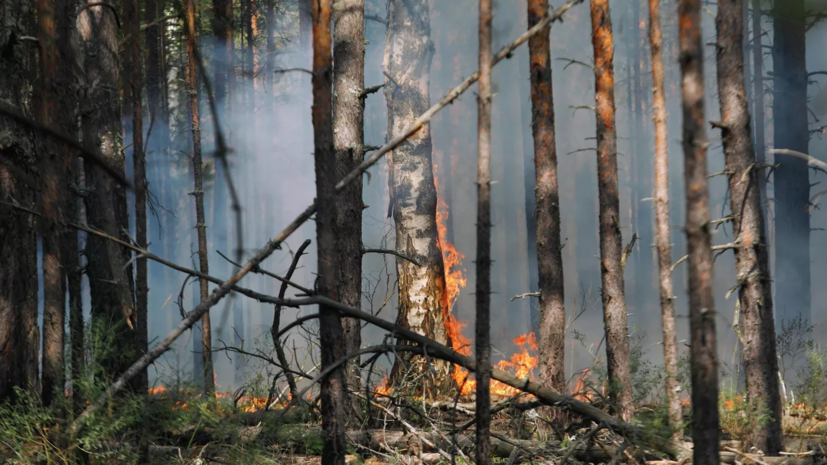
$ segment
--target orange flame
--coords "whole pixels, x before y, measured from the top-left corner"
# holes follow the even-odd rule
[[[386,376],[384,376],[380,385],[376,386],[374,390],[374,396],[378,396],[381,395],[385,396],[389,395],[391,391],[391,387],[389,385],[389,378]]]

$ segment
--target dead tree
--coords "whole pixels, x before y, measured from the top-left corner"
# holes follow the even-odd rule
[[[682,82],[683,138],[686,215],[685,229],[687,238],[689,287],[691,362],[693,463],[702,464],[719,463],[718,372],[713,291],[713,271],[709,229],[710,211],[707,172],[707,139],[704,117],[703,49],[701,35],[701,0],[681,0],[679,7],[680,62]]]
[[[399,281],[399,309],[398,320],[401,325],[443,343],[448,343],[444,322],[443,295],[445,291],[444,264],[439,242],[436,220],[437,199],[432,166],[432,145],[429,125],[424,125],[417,133],[393,151],[388,160],[390,171],[389,182],[391,194],[389,214],[393,216],[396,227],[396,252],[419,261],[422,267],[401,258],[397,260],[397,273]],[[388,108],[388,139],[395,137],[430,106],[429,81],[433,47],[430,37],[430,14],[427,0],[391,0],[388,5],[388,23],[384,59],[386,82],[384,90]],[[429,384],[450,383],[449,366],[439,360],[435,365],[436,373],[429,374]],[[425,374],[425,359],[418,359],[416,366]]]
[[[799,158],[787,157],[779,160],[779,166],[774,170],[775,244],[775,271],[778,324],[800,317],[807,321],[811,320],[810,231],[809,201],[810,187],[807,161]],[[806,66],[806,9],[804,0],[787,0],[774,3],[772,14],[774,28],[773,45],[773,115],[775,148],[808,153],[809,139],[807,97],[808,77]]]
[[[213,16],[214,56],[216,62],[213,81],[215,96],[215,101],[221,115],[226,115],[228,110],[229,76],[233,68],[232,64],[234,55],[233,44],[233,2],[229,0],[213,0]]]
[[[478,163],[477,184],[478,190],[477,227],[476,282],[475,296],[476,300],[475,342],[476,361],[476,462],[481,465],[489,465],[491,461],[490,429],[491,425],[490,389],[491,367],[490,319],[491,303],[491,152],[492,60],[492,7],[491,0],[479,0],[479,47],[478,58],[479,62],[478,125]]]
[[[197,33],[195,25],[195,0],[185,0],[186,52],[187,56],[186,75],[186,82],[188,98],[188,110],[191,121],[192,139],[192,155],[194,186],[194,190],[191,194],[195,200],[196,225],[199,261],[199,270],[203,273],[209,273],[208,259],[207,254],[206,223],[204,207],[204,196],[202,171],[203,167],[201,149],[201,144],[197,65],[196,61]],[[204,388],[205,397],[210,398],[214,393],[214,378],[212,361],[210,313],[206,312],[201,320]],[[209,296],[209,285],[206,279],[199,279],[200,300],[205,301]]]
[[[336,168],[335,177],[340,180],[364,160],[364,109],[366,96],[364,92],[365,37],[364,0],[355,0],[334,11],[334,38],[333,125],[336,129],[333,135]],[[338,283],[339,300],[347,305],[357,307],[361,306],[362,287],[362,214],[363,208],[362,183],[357,182],[346,187],[336,198],[336,220]],[[361,346],[361,323],[355,319],[347,318],[342,321],[345,353],[356,352]],[[345,373],[347,383],[351,390],[359,391],[360,379],[358,361],[356,365],[349,365]],[[358,401],[354,396],[352,409],[356,412],[362,411]]]
[[[131,140],[135,193],[135,239],[138,245],[147,248],[147,194],[146,161],[144,150],[143,137],[141,43],[139,9],[138,0],[127,0],[123,7],[123,19],[129,35],[124,51],[124,74],[128,77],[124,81],[124,112],[132,118]],[[147,349],[147,311],[148,301],[147,262],[145,258],[135,257],[136,316],[135,341],[137,354],[144,354]],[[148,388],[147,372],[142,372],[135,380],[136,392],[143,392]]]
[[[721,129],[724,148],[726,169],[729,180],[729,195],[735,241],[739,247],[735,249],[736,275],[739,294],[741,338],[748,399],[754,408],[767,408],[770,417],[759,427],[753,428],[750,434],[750,444],[768,455],[775,456],[781,451],[781,405],[779,387],[775,329],[767,244],[757,179],[763,175],[761,169],[757,168],[750,128],[749,105],[746,94],[743,67],[743,40],[744,22],[742,12],[744,0],[719,0],[716,19],[717,37],[717,74],[721,121],[713,124]]]
[[[754,135],[754,145],[756,152],[756,163],[759,168],[766,164],[766,152],[764,118],[764,72],[762,34],[762,19],[761,0],[752,0],[753,58],[753,102],[752,116]],[[762,211],[764,215],[766,225],[768,209],[765,172],[760,170],[761,174],[757,179]]]
[[[672,273],[672,260],[669,203],[668,133],[662,50],[662,38],[659,0],[649,0],[649,37],[652,59],[654,96],[653,101],[653,116],[655,135],[655,185],[656,245],[658,257],[660,300],[662,319],[666,395],[668,400],[668,421],[674,440],[680,439],[682,424],[682,410],[677,375],[678,358]]]
[[[614,50],[612,28],[608,0],[591,0],[590,4],[595,66],[596,105],[598,170],[599,223],[602,295],[606,341],[607,364],[611,399],[619,415],[626,421],[630,420],[633,410],[630,371],[628,330],[624,286],[623,268],[621,264],[622,247],[617,166],[617,129],[615,123],[614,77],[613,62]]]
[[[529,39],[529,51],[532,107],[532,129],[534,141],[535,186],[537,269],[539,281],[540,299],[539,342],[539,381],[559,392],[564,392],[566,387],[564,356],[566,316],[565,308],[557,160],[555,122],[549,30]],[[550,10],[546,0],[528,0],[528,28],[535,26]]]
[[[332,299],[338,299],[336,216],[336,156],[334,145],[332,86],[333,82],[332,31],[332,0],[318,0],[312,2],[313,34],[313,99],[312,116],[314,131],[316,187],[316,222],[318,257],[318,268],[317,291]],[[343,370],[338,368],[321,382],[321,403],[324,444],[322,455],[322,465],[345,465],[345,423],[344,408],[346,403]],[[323,370],[345,356],[341,318],[336,310],[326,305],[319,305],[321,360]]]
[[[89,86],[82,104],[86,111],[80,113],[84,145],[97,149],[112,168],[123,177],[125,160],[122,148],[119,96],[119,71],[117,29],[117,21],[112,9],[90,0],[78,17],[78,30],[83,41],[86,82],[98,84]],[[130,254],[111,242],[101,238],[89,236],[86,247],[87,267],[91,297],[91,317],[95,331],[110,338],[114,345],[130,348],[122,352],[109,351],[98,361],[111,377],[122,373],[131,365],[134,358],[135,305],[133,301]],[[110,235],[127,240],[128,222],[125,190],[98,166],[87,162],[84,170],[87,187],[96,193],[85,197],[88,223]],[[115,3],[106,3],[113,7]]]

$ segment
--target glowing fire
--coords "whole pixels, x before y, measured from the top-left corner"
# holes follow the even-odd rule
[[[382,380],[381,384],[375,387],[374,392],[374,396],[378,396],[380,395],[385,396],[389,395],[391,391],[391,387],[389,385],[389,379],[386,375]]]
[[[514,339],[514,344],[521,348],[520,352],[511,356],[510,360],[502,360],[496,366],[498,369],[509,372],[520,378],[529,379],[534,377],[534,370],[537,366],[538,362],[537,351],[538,349],[536,341],[535,334],[532,332],[525,335],[521,335]],[[494,380],[491,384],[491,393],[504,396],[511,396],[520,392],[519,390]]]

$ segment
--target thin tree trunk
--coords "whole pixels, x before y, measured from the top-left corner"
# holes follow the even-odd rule
[[[146,161],[143,144],[142,80],[141,59],[140,11],[138,0],[130,0],[124,3],[124,19],[130,38],[125,47],[124,56],[124,72],[127,76],[124,86],[124,111],[132,117],[132,150],[135,193],[135,231],[137,244],[143,248],[147,248],[147,190]],[[147,260],[143,258],[135,258],[136,272],[135,278],[136,294],[136,334],[135,338],[137,357],[142,356],[147,350],[147,326],[148,288]],[[147,372],[144,370],[133,382],[137,392],[145,392],[148,386]]]
[[[44,303],[43,312],[42,395],[43,404],[49,406],[63,394],[65,381],[64,364],[64,330],[66,303],[66,276],[62,268],[65,264],[61,257],[61,245],[66,245],[66,241],[61,241],[62,229],[58,222],[62,220],[61,210],[68,196],[67,171],[73,159],[66,145],[45,137],[41,143],[40,165],[41,199],[43,214],[41,220],[43,287]],[[72,97],[73,77],[71,66],[74,62],[70,45],[70,3],[64,0],[40,0],[37,7],[38,15],[40,54],[40,85],[38,93],[39,117],[42,124],[70,133],[74,132],[73,115],[74,106]]]
[[[704,124],[705,106],[703,63],[703,49],[701,35],[701,0],[680,0],[679,7],[680,63],[682,79],[683,139],[685,191],[686,199],[686,218],[685,229],[687,238],[689,289],[691,360],[693,464],[719,464],[718,370],[713,291],[713,271],[709,229],[710,211],[707,172],[707,136]]]
[[[300,45],[303,51],[308,51],[312,45],[312,29],[313,23],[311,11],[312,9],[312,0],[297,0],[299,20]]]
[[[431,129],[427,125],[392,152],[389,158],[390,172],[391,208],[396,227],[396,252],[417,259],[421,267],[405,260],[397,260],[397,272],[399,280],[399,307],[398,320],[401,325],[443,343],[448,343],[445,327],[445,283],[443,257],[440,249],[436,220],[437,198],[433,175]],[[433,45],[430,39],[430,14],[427,0],[390,0],[388,7],[388,22],[384,61],[384,69],[387,78],[384,91],[388,107],[388,139],[394,138],[430,106],[429,84]],[[434,360],[434,370],[427,377],[426,385],[446,387],[452,384],[449,364]],[[415,366],[420,373],[426,373],[425,359],[417,359]]]
[[[35,394],[37,386],[39,343],[39,329],[37,324],[38,304],[36,221],[34,216],[21,213],[4,204],[0,204],[0,322],[0,400],[13,398],[15,386]],[[32,116],[31,90],[36,60],[31,44],[10,38],[37,34],[32,29],[37,2],[22,2],[13,7],[6,3],[4,13],[4,27],[0,29],[0,43],[5,44],[6,52],[0,59],[0,99],[16,107],[20,113]],[[0,126],[0,201],[10,204],[14,200],[24,205],[34,206],[37,189],[37,156],[34,137],[31,130],[2,117]]]
[[[549,30],[529,38],[532,111],[532,128],[534,140],[535,189],[534,193],[536,212],[532,212],[536,219],[536,243],[540,298],[539,344],[539,379],[541,383],[559,392],[566,392],[565,362],[565,335],[566,319],[561,238],[558,174],[556,146],[555,122]],[[528,0],[528,28],[534,27],[548,12],[549,6],[547,0]],[[559,417],[557,412],[547,412]]]
[[[490,439],[491,417],[490,401],[491,355],[490,328],[491,292],[491,143],[492,69],[492,0],[479,0],[479,51],[478,136],[477,184],[478,190],[477,221],[476,282],[475,296],[476,300],[475,342],[476,362],[476,461],[479,465],[489,465],[491,461],[491,446]]]
[[[770,456],[777,456],[782,447],[781,434],[781,406],[779,389],[775,331],[767,244],[759,192],[754,188],[763,171],[755,168],[756,160],[751,138],[748,103],[743,72],[743,0],[719,0],[716,19],[717,35],[717,64],[718,90],[722,119],[720,123],[725,154],[725,162],[729,180],[730,203],[735,240],[741,246],[735,251],[736,265],[736,278],[740,284],[739,293],[743,357],[748,399],[754,409],[767,408],[770,417],[759,426],[751,429],[750,444]]]
[[[187,55],[186,80],[188,97],[188,107],[191,120],[192,140],[192,155],[194,186],[193,195],[195,199],[196,225],[199,261],[199,271],[208,275],[209,271],[207,252],[206,227],[202,170],[203,166],[201,152],[200,121],[198,91],[198,81],[195,51],[197,45],[197,33],[195,25],[195,0],[185,0],[186,51]],[[214,394],[214,380],[212,358],[210,313],[206,312],[201,319],[201,326],[204,386],[205,397],[212,398]],[[202,278],[199,282],[200,292],[199,296],[201,302],[207,300],[209,296],[209,285],[207,280]]]
[[[122,174],[125,168],[125,159],[122,149],[120,109],[118,93],[119,75],[117,28],[116,18],[109,7],[93,6],[84,9],[78,19],[78,28],[84,43],[86,80],[98,84],[89,88],[81,117],[84,143],[99,150],[112,167]],[[122,351],[105,351],[99,361],[109,376],[118,376],[130,366],[134,358],[135,307],[132,292],[132,267],[127,265],[131,254],[116,244],[101,238],[89,236],[85,250],[88,261],[87,271],[89,279],[91,298],[91,316],[97,333],[116,346],[130,348]],[[87,163],[85,171],[88,187],[96,193],[86,197],[88,222],[93,226],[111,235],[128,241],[128,223],[125,191],[101,169]],[[89,0],[86,4],[100,2]]]
[[[761,0],[752,0],[753,14],[752,22],[753,34],[753,97],[754,101],[752,112],[754,136],[754,145],[756,152],[756,162],[759,169],[758,186],[762,211],[765,221],[765,229],[768,210],[766,180],[766,172],[763,167],[766,163],[766,151],[764,117],[764,87],[763,75],[764,71],[762,37],[762,25]]]
[[[359,165],[364,160],[364,109],[366,96],[359,94],[364,87],[365,41],[364,0],[357,0],[348,3],[346,8],[338,9],[334,15],[334,38],[333,125],[336,129],[333,138],[336,161],[335,178],[340,179]],[[337,265],[339,274],[338,291],[340,302],[353,307],[361,307],[362,285],[362,235],[363,187],[361,182],[353,182],[336,197],[336,209]],[[361,348],[361,322],[350,317],[342,320],[345,353],[353,353]],[[359,391],[360,379],[357,359],[355,364],[349,364],[345,375],[347,384],[351,390]],[[352,397],[351,408],[356,413],[362,411],[357,397]]]
[[[84,370],[84,328],[82,298],[82,273],[79,254],[78,235],[76,231],[70,230],[65,232],[62,248],[62,254],[66,269],[69,297],[69,312],[70,362],[70,376],[72,383],[72,410],[75,415],[79,414],[85,406],[85,400],[79,382]],[[64,217],[68,222],[78,222],[82,201],[73,195],[68,195],[65,201]],[[76,157],[71,157],[70,165],[66,174],[68,180],[81,186],[79,174],[82,164],[82,160]]]
[[[332,0],[313,0],[313,103],[312,114],[315,147],[316,199],[317,210],[316,217],[318,260],[318,274],[317,288],[321,294],[338,301],[337,253],[335,187],[337,179],[334,144],[332,86],[333,80],[332,33]],[[324,439],[322,465],[345,465],[345,423],[344,408],[346,403],[343,370],[337,369],[321,381],[321,404]],[[319,315],[322,368],[332,365],[345,355],[341,318],[335,308],[320,304]]]
[[[810,232],[809,197],[810,189],[809,174],[806,160],[790,157],[777,160],[780,166],[774,170],[775,244],[775,258],[776,297],[779,329],[783,323],[800,317],[806,321],[811,321]],[[808,127],[806,49],[805,29],[807,20],[804,0],[775,1],[772,14],[774,27],[773,52],[773,104],[774,146],[778,149],[788,149],[808,153],[809,132]]]
[[[606,341],[607,364],[610,387],[610,397],[620,417],[625,421],[630,421],[633,409],[630,373],[629,346],[623,271],[621,264],[622,240],[621,236],[617,163],[617,137],[615,121],[614,82],[613,59],[614,51],[611,21],[608,0],[591,0],[590,5],[595,64],[598,170],[599,218],[602,295]]]
[[[668,424],[672,434],[673,443],[682,437],[682,410],[678,380],[678,354],[675,321],[674,296],[671,266],[672,260],[669,201],[669,178],[667,117],[662,50],[662,37],[659,0],[649,0],[649,37],[652,61],[654,95],[653,102],[653,115],[655,135],[655,183],[656,245],[658,256],[660,300],[662,317],[665,384],[668,412]]]
[[[233,52],[232,48],[233,32],[233,23],[232,0],[214,0],[213,5],[213,11],[214,23],[213,21],[214,49],[215,68],[213,81],[214,83],[215,101],[219,109],[219,114],[226,117],[227,96],[228,92],[228,75],[231,69],[229,65],[231,56]]]

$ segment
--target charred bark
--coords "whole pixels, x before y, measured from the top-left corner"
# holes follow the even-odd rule
[[[777,456],[781,449],[781,407],[776,350],[776,344],[768,253],[758,182],[763,172],[756,168],[755,154],[751,138],[748,103],[743,72],[743,0],[719,0],[716,19],[717,37],[717,70],[718,90],[722,119],[720,123],[724,148],[726,169],[729,179],[730,203],[735,240],[740,246],[735,250],[736,276],[739,286],[740,320],[743,357],[748,399],[752,403],[751,408],[768,410],[769,418],[761,426],[751,429],[750,444],[770,456]]]
[[[83,41],[85,74],[87,86],[81,119],[84,144],[96,148],[119,173],[124,173],[125,159],[122,149],[120,109],[118,92],[119,84],[119,71],[117,29],[116,19],[109,7],[95,6],[84,8],[78,18],[78,28]],[[91,316],[95,330],[110,347],[100,347],[100,367],[110,376],[117,376],[128,368],[135,357],[135,308],[132,291],[132,266],[126,266],[131,254],[112,242],[98,237],[89,236],[86,247],[91,298]],[[95,194],[85,197],[88,223],[108,234],[128,241],[128,221],[125,190],[97,166],[87,163],[85,170],[87,185]]]
[[[433,175],[431,138],[429,124],[424,127],[393,151],[389,157],[391,202],[391,210],[396,226],[396,252],[417,260],[422,267],[402,259],[397,259],[397,273],[399,281],[399,305],[398,322],[403,326],[445,344],[449,343],[444,324],[446,319],[444,264],[439,242],[436,220],[437,198]],[[434,48],[430,38],[430,14],[427,0],[390,0],[388,7],[388,22],[384,61],[384,69],[387,78],[384,91],[388,108],[388,141],[396,136],[415,121],[430,106],[429,77]],[[450,382],[450,366],[442,361],[435,361],[434,372],[428,375],[427,384],[448,386]],[[415,365],[422,374],[426,371],[425,360],[417,359]]]
[[[334,12],[334,38],[333,125],[336,129],[333,135],[336,168],[335,177],[340,180],[364,160],[364,113],[365,97],[361,95],[364,83],[365,45],[364,0],[355,0]],[[349,306],[360,307],[362,292],[362,235],[363,187],[361,182],[353,182],[336,196],[336,220],[338,284],[338,295],[341,302]],[[347,318],[342,320],[345,354],[357,351],[361,345],[361,324],[357,319]],[[359,391],[360,379],[357,359],[356,364],[350,364],[345,372],[346,382],[351,390]],[[351,408],[356,412],[362,411],[358,401],[354,396]]]
[[[669,201],[668,131],[662,50],[662,36],[659,0],[649,0],[649,38],[651,51],[653,76],[653,116],[655,135],[655,199],[656,233],[655,243],[658,255],[660,302],[662,318],[665,383],[668,412],[668,425],[671,430],[673,442],[680,439],[683,419],[678,380],[678,357],[672,273],[672,260]]]
[[[492,0],[479,0],[479,50],[478,55],[479,67],[478,122],[478,165],[477,181],[478,195],[477,218],[476,283],[475,295],[476,302],[475,341],[476,363],[476,462],[481,465],[489,465],[491,461],[491,444],[490,439],[491,417],[490,395],[491,361],[490,323],[491,301],[491,172],[491,122],[492,86]]]
[[[786,157],[778,161],[780,166],[774,171],[775,243],[775,256],[776,300],[778,304],[778,325],[800,317],[807,321],[811,319],[810,235],[809,199],[810,188],[807,161],[799,158]],[[787,0],[774,3],[772,13],[774,28],[773,49],[773,100],[774,148],[793,150],[808,154],[808,127],[806,49],[805,29],[806,25],[805,0]]]
[[[607,364],[610,387],[610,397],[619,415],[626,421],[630,421],[633,409],[630,373],[628,330],[623,271],[621,264],[622,244],[620,221],[617,161],[617,129],[615,123],[614,77],[613,61],[614,53],[612,29],[608,0],[591,0],[590,5],[595,64],[598,171],[599,218],[602,296],[606,342]]]
[[[529,38],[529,49],[532,109],[532,130],[534,139],[535,191],[536,244],[540,299],[539,340],[539,379],[541,383],[559,392],[565,392],[566,387],[565,368],[565,335],[566,319],[562,254],[557,156],[549,30]],[[546,0],[528,0],[528,28],[534,27],[550,10]]]
[[[198,81],[196,58],[197,36],[195,12],[195,0],[186,0],[184,5],[185,11],[186,43],[187,64],[186,69],[186,80],[188,99],[188,109],[190,118],[192,134],[192,155],[194,186],[193,194],[195,201],[196,225],[199,261],[199,271],[208,275],[209,271],[207,252],[206,223],[204,204],[203,177],[202,173],[203,167],[201,145]],[[214,394],[214,379],[212,359],[210,313],[206,312],[201,319],[201,332],[204,386],[204,393],[207,398],[211,398]],[[201,302],[209,298],[209,282],[201,277],[199,281],[199,296]]]
[[[337,253],[335,187],[337,179],[334,143],[332,86],[333,82],[332,31],[332,0],[312,1],[313,27],[313,101],[312,116],[314,131],[316,184],[318,268],[317,291],[332,299],[338,299]],[[343,370],[338,368],[321,381],[321,400],[323,439],[322,465],[345,465],[345,421],[344,408],[346,403]],[[322,368],[337,363],[345,354],[341,318],[335,309],[326,305],[319,305],[319,317]]]
[[[709,226],[710,212],[707,172],[707,137],[704,122],[705,106],[704,97],[703,50],[701,36],[700,0],[681,0],[679,7],[680,62],[682,81],[683,137],[685,190],[686,200],[686,221],[685,228],[687,239],[689,288],[691,360],[693,463],[702,464],[719,463],[718,372],[713,291],[713,273]]]
[[[16,201],[24,205],[34,206],[38,187],[37,174],[38,168],[33,132],[11,120],[0,117],[0,203],[0,245],[0,347],[0,399],[12,399],[15,386],[36,394],[38,377],[39,331],[37,322],[38,298],[36,220],[30,215],[20,213],[6,204]],[[36,2],[22,2],[18,4],[3,3],[4,27],[0,28],[0,47],[7,52],[0,55],[0,99],[14,106],[23,115],[32,116],[33,112],[30,89],[32,85],[35,53],[32,44],[19,40],[19,37],[34,35],[30,27],[34,22]]]

